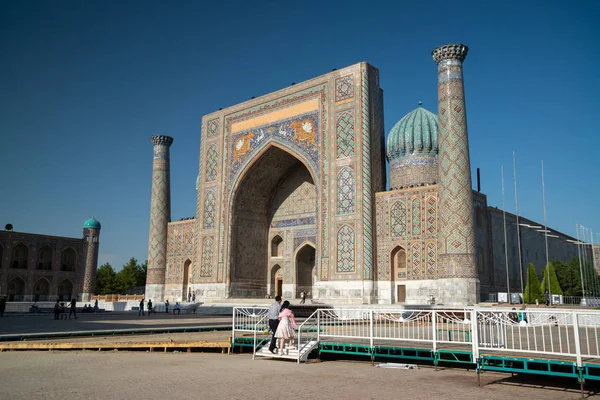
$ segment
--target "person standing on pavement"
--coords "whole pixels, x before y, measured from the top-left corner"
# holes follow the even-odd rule
[[[139,305],[139,309],[138,316],[144,316],[144,300],[143,297],[140,301]]]
[[[74,298],[73,297],[70,303],[70,306],[69,319],[71,319],[71,314],[73,314],[76,320],[77,319],[78,319],[76,315],[76,299]]]
[[[147,306],[148,310],[148,315],[153,312],[153,305],[151,299],[149,299],[148,302]]]
[[[301,291],[300,295],[301,299],[300,304],[305,304],[306,297],[306,293],[305,291]]]
[[[61,307],[59,303],[59,300],[57,299],[55,304],[54,307],[54,318],[55,320],[59,320],[60,317]]]
[[[279,323],[279,315],[281,307],[281,296],[275,296],[275,302],[269,307],[268,312],[269,327],[272,332],[272,338],[270,344],[269,349],[271,353],[276,354],[276,344],[275,333],[277,330]]]
[[[169,303],[168,298],[165,302],[165,305],[166,313],[169,313]]]
[[[7,298],[3,297],[1,298],[0,299],[0,317],[3,317],[4,311],[5,313],[6,303],[6,299]]]

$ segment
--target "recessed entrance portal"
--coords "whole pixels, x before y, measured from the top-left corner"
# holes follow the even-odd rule
[[[392,282],[397,286],[396,293],[396,302],[400,303],[404,303],[406,300],[406,286],[398,283],[407,280],[407,271],[406,250],[400,246],[396,246],[391,253],[391,262]]]
[[[272,145],[245,172],[235,192],[232,208],[231,271],[230,297],[251,297],[262,298],[266,294],[273,295],[292,296],[291,292],[287,293],[283,283],[284,278],[291,275],[284,268],[292,268],[295,260],[292,260],[294,239],[300,232],[304,235],[316,231],[316,216],[317,196],[314,181],[310,172],[300,160],[281,148]],[[269,269],[269,258],[278,258],[279,272]],[[286,285],[294,283],[285,281]]]
[[[312,294],[312,290],[315,274],[315,248],[311,245],[307,243],[297,252],[296,257],[297,285],[296,297],[300,297],[300,294],[303,290],[309,298]]]
[[[187,259],[184,264],[183,273],[182,297],[182,301],[188,300],[189,302],[191,299],[191,287],[190,289],[189,284],[190,278],[189,280],[190,270],[191,260]]]

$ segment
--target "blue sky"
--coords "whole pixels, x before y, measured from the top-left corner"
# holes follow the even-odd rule
[[[464,68],[472,168],[482,168],[482,188],[492,206],[502,206],[500,168],[505,165],[507,211],[515,211],[512,183],[512,152],[516,151],[520,215],[543,223],[541,165],[544,159],[548,226],[574,236],[577,222],[600,233],[598,151],[600,144],[598,122],[600,82],[597,71],[600,59],[600,1],[407,2],[323,1],[282,2],[278,1],[211,2],[191,1],[0,1],[0,158],[4,164],[0,195],[0,224],[12,223],[17,231],[80,237],[83,222],[93,215],[102,223],[99,263],[110,262],[119,269],[130,258],[147,259],[152,157],[151,134],[168,134],[175,138],[171,151],[172,220],[195,215],[195,183],[198,167],[201,116],[211,112],[363,60],[379,68],[384,92],[386,132],[418,103],[437,113],[437,77],[430,51],[439,45],[458,42],[471,47]]]

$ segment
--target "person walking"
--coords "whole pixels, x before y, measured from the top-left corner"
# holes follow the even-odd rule
[[[3,317],[4,311],[5,313],[6,305],[6,299],[7,298],[3,297],[1,298],[0,299],[0,317]]]
[[[166,313],[169,313],[169,303],[168,298],[165,302],[165,305]]]
[[[281,296],[275,296],[275,303],[271,304],[268,310],[268,317],[270,330],[272,331],[272,338],[270,342],[269,349],[271,353],[276,354],[276,341],[275,334],[278,328],[279,323],[279,315],[281,307]]]
[[[301,291],[300,295],[301,299],[300,304],[305,304],[306,297],[306,293],[305,291]]]
[[[140,301],[139,305],[139,309],[138,316],[144,316],[144,300],[143,297]]]
[[[289,349],[293,348],[294,342],[295,332],[294,330],[297,326],[295,320],[294,314],[289,308],[290,304],[289,301],[285,301],[281,306],[281,310],[278,317],[279,323],[277,330],[275,334],[275,338],[280,339],[279,351],[279,355],[283,355],[285,348],[285,341],[289,340],[288,350]]]
[[[149,299],[148,302],[147,306],[148,310],[148,315],[153,312],[153,305],[151,299]]]
[[[550,304],[550,297],[549,290],[546,290],[544,295],[545,297],[545,302],[547,308]]]
[[[60,318],[60,312],[61,308],[60,307],[59,300],[57,299],[55,304],[54,307],[54,319],[57,320]]]
[[[69,319],[71,319],[71,315],[73,314],[76,320],[77,319],[78,319],[76,315],[76,299],[74,298],[73,297],[70,303]]]

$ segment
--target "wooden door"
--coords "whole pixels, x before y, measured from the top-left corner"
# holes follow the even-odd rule
[[[404,285],[398,285],[397,288],[397,302],[400,303],[405,303],[406,301],[406,286]]]

